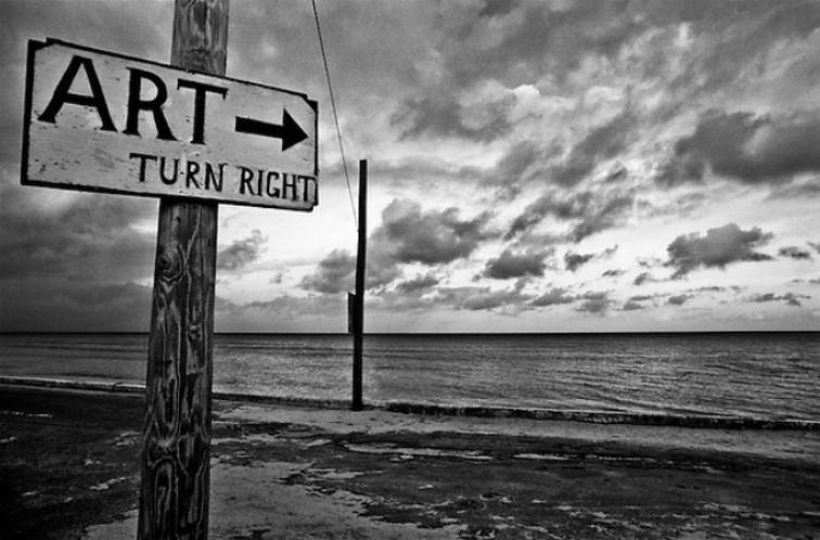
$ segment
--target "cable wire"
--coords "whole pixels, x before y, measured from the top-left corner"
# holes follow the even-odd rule
[[[317,31],[329,92],[337,138],[343,165],[347,188],[355,225],[358,230],[358,222],[356,208],[350,182],[347,164],[339,122],[338,117],[336,103],[334,95],[324,42],[317,6],[316,0],[311,0]]]

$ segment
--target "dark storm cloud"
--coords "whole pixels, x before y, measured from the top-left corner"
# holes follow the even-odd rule
[[[754,62],[757,53],[784,39],[799,39],[807,37],[820,25],[820,10],[815,2],[796,0],[773,3],[767,0],[734,0],[723,2],[714,2],[709,0],[659,2],[655,7],[665,11],[667,16],[672,17],[671,21],[692,22],[697,30],[705,33],[711,30],[722,40],[723,48],[714,47],[706,59],[706,70],[709,76],[720,81],[728,80],[748,63]]]
[[[484,270],[483,275],[494,279],[507,279],[528,276],[538,277],[543,276],[546,265],[545,258],[551,254],[552,250],[529,250],[525,252],[516,253],[506,248],[498,257],[488,260]]]
[[[353,2],[318,2],[318,6],[329,66],[345,135],[355,138],[372,129],[370,122],[346,122],[345,118],[369,118],[376,107],[389,111],[410,89],[419,85],[415,62],[432,54],[430,39],[435,35],[434,17],[429,10],[422,10],[414,1],[390,5],[374,0]],[[228,73],[238,77],[305,92],[325,105],[329,100],[313,15],[309,4],[293,3],[287,5],[266,1],[238,2],[231,8],[229,38]]]
[[[423,211],[418,203],[408,200],[394,200],[382,211],[382,224],[374,230],[369,239],[366,275],[366,288],[371,289],[380,289],[388,285],[402,275],[402,264],[418,263],[430,266],[446,264],[468,256],[485,240],[498,235],[487,229],[490,213],[483,213],[471,219],[461,219],[457,208]],[[320,262],[315,272],[305,277],[300,286],[305,289],[326,293],[338,293],[351,287],[355,269],[355,258],[345,250],[335,250]],[[412,286],[406,281],[404,287]]]
[[[431,289],[441,281],[431,273],[424,275],[418,275],[412,279],[400,282],[396,286],[397,291],[407,294],[414,294],[427,291]]]
[[[679,295],[670,296],[667,300],[668,305],[680,306],[687,302],[690,299],[694,296],[687,294],[683,294]]]
[[[654,277],[648,272],[642,272],[634,279],[633,284],[636,286],[640,286],[648,282],[652,282],[656,281]]]
[[[7,332],[22,331],[66,332],[81,331],[107,332],[112,331],[144,331],[148,329],[151,310],[152,287],[130,283],[85,283],[74,280],[32,278],[24,280],[0,280],[0,296],[3,300],[3,308],[0,312],[0,329]]]
[[[749,301],[756,303],[764,303],[780,301],[784,301],[788,305],[796,307],[801,307],[800,299],[810,299],[811,297],[807,295],[796,295],[793,293],[789,292],[782,295],[771,293],[758,294],[750,297]]]
[[[507,14],[517,7],[518,3],[514,0],[487,0],[483,3],[483,7],[479,13],[479,17],[499,17]]]
[[[436,41],[427,45],[438,53],[437,60],[441,65],[436,77],[401,101],[393,118],[394,124],[405,125],[404,136],[459,136],[477,140],[488,140],[500,136],[508,127],[506,116],[514,98],[492,100],[478,107],[480,121],[476,124],[473,114],[469,115],[471,122],[466,122],[459,97],[463,92],[486,80],[494,80],[509,88],[528,81],[530,73],[551,73],[561,77],[569,65],[576,66],[581,57],[568,52],[595,48],[595,53],[616,54],[617,45],[628,38],[628,22],[618,19],[605,19],[600,11],[612,12],[605,4],[597,6],[597,10],[590,10],[581,5],[554,11],[547,4],[527,3],[505,6],[503,14],[497,9],[477,6],[453,7],[442,12],[436,20]],[[492,12],[495,16],[481,16]]]
[[[588,210],[578,223],[573,226],[568,239],[576,243],[595,234],[615,227],[621,224],[626,215],[632,208],[634,198],[633,194],[615,195],[610,200],[599,201],[588,208]]]
[[[469,113],[453,98],[443,92],[417,99],[407,99],[392,116],[391,121],[393,125],[402,128],[402,138],[437,137],[445,138],[458,137],[481,142],[487,142],[507,135],[512,127],[507,118],[515,102],[512,96],[483,104],[479,121],[464,119]]]
[[[643,310],[647,308],[636,301],[632,300],[627,300],[622,307],[622,311],[630,311]]]
[[[584,191],[561,196],[556,192],[549,191],[525,208],[521,214],[514,219],[504,238],[510,239],[535,227],[548,216],[572,223],[567,239],[576,243],[596,233],[617,226],[632,207],[634,196],[630,193],[595,193],[591,191]]]
[[[541,2],[520,2],[503,17],[480,17],[465,16],[449,21],[453,35],[458,37],[445,46],[447,70],[458,87],[465,87],[485,77],[492,77],[513,84],[519,81],[523,72],[549,73],[560,79],[579,65],[583,56],[577,52],[612,57],[616,56],[622,46],[633,38],[641,25],[635,17],[623,16],[627,2],[606,2],[584,1],[560,6]]]
[[[776,118],[769,116],[758,116],[749,112],[726,113],[721,111],[709,111],[702,116],[695,130],[691,135],[681,139],[675,144],[673,157],[661,167],[657,180],[664,185],[674,185],[689,181],[701,181],[707,163],[716,174],[750,184],[787,181],[799,173],[820,171],[820,155],[816,150],[820,144],[820,118],[800,116]]]
[[[579,268],[595,257],[595,254],[584,254],[574,253],[569,251],[564,254],[564,260],[566,269],[573,272]]]
[[[327,294],[334,294],[352,289],[354,284],[355,268],[356,264],[355,259],[347,250],[334,250],[320,261],[316,270],[311,274],[305,276],[300,283],[301,288]]]
[[[257,260],[264,244],[267,240],[258,229],[254,229],[248,237],[235,241],[230,245],[220,250],[217,255],[217,268],[219,269],[235,271],[241,269],[256,260]]]
[[[697,52],[670,71],[669,94],[677,98],[665,107],[677,111],[682,99],[705,95],[731,82],[776,42],[808,36],[820,23],[820,10],[808,3],[759,1],[747,2],[662,1],[650,3],[619,1],[587,1],[567,3],[522,2],[499,4],[453,4],[438,12],[425,45],[434,52],[433,71],[400,100],[394,118],[410,122],[403,132],[415,136],[452,136],[486,140],[506,130],[506,98],[494,97],[479,106],[481,122],[466,124],[460,98],[490,80],[509,88],[532,83],[532,73],[550,73],[551,83],[560,87],[590,59],[601,64],[618,61],[624,51],[642,40],[671,41],[682,24],[688,23],[699,45]],[[556,167],[553,181],[572,186],[592,170],[597,158],[616,155],[628,137],[628,117],[622,125],[604,126],[571,151],[562,167]],[[665,48],[658,46],[644,52],[646,77],[658,76],[659,66],[667,64]],[[683,172],[674,174],[699,177],[699,163],[679,163]],[[405,36],[400,31],[394,41],[399,41]]]
[[[704,286],[693,290],[696,292],[723,292],[727,290],[727,287],[717,286]],[[740,288],[738,287],[730,287],[737,292]]]
[[[807,260],[812,258],[811,253],[808,251],[795,246],[789,246],[778,249],[778,255],[782,257],[786,257],[798,260]]]
[[[152,276],[156,241],[153,235],[137,231],[130,226],[144,220],[156,212],[156,202],[132,197],[90,194],[70,194],[64,206],[56,205],[54,209],[44,210],[34,200],[50,195],[40,188],[4,185],[0,187],[0,251],[4,254],[0,259],[0,279],[10,279],[34,276],[60,276],[86,282],[99,281],[133,280]]]
[[[586,312],[593,314],[600,314],[606,312],[612,303],[608,292],[589,292],[584,294],[579,298],[583,300],[580,306],[578,306],[577,311]]]
[[[539,307],[544,307],[556,305],[568,304],[574,302],[577,298],[573,295],[569,294],[568,289],[558,287],[554,287],[534,299],[531,303],[532,306]]]
[[[365,285],[368,290],[373,289],[377,290],[382,289],[398,278],[402,277],[402,270],[400,264],[384,246],[375,245],[370,247],[367,254],[366,281]]]
[[[488,230],[489,212],[482,213],[471,219],[460,219],[459,210],[453,207],[442,210],[423,211],[418,203],[408,200],[394,200],[382,211],[382,224],[372,233],[370,241],[374,250],[386,253],[397,263],[445,264],[470,255],[478,246],[481,241],[498,236],[492,231]]]
[[[512,145],[500,159],[493,168],[483,173],[482,184],[498,187],[498,196],[506,201],[518,195],[523,185],[537,177],[538,174],[543,172],[542,163],[558,150],[553,145],[541,150],[533,141],[524,141]]]
[[[732,222],[722,227],[707,230],[706,235],[702,236],[697,233],[678,236],[667,248],[669,259],[667,264],[676,269],[672,277],[679,278],[699,267],[709,268],[713,267],[722,268],[731,263],[743,261],[761,261],[772,260],[771,256],[757,252],[754,249],[767,243],[772,237],[772,233],[765,233],[757,227],[744,231]]]
[[[434,305],[449,305],[455,309],[473,311],[489,311],[497,308],[510,307],[516,310],[531,297],[521,292],[521,284],[517,283],[513,288],[494,291],[487,287],[460,287],[440,288]]]
[[[691,33],[702,45],[693,59],[675,67],[669,86],[691,88],[705,94],[731,82],[774,44],[785,40],[805,38],[820,25],[820,9],[815,3],[790,1],[773,3],[769,0],[716,2],[707,0],[637,2],[602,0],[585,0],[567,3],[529,1],[505,4],[502,9],[496,4],[460,4],[438,15],[436,22],[436,40],[427,45],[438,52],[442,66],[435,84],[425,90],[425,94],[468,89],[484,79],[496,80],[509,87],[531,82],[531,73],[548,73],[554,84],[560,85],[587,60],[592,59],[601,64],[618,59],[637,41],[649,39],[667,29],[677,30],[685,22],[691,27]],[[664,49],[655,47],[643,53],[655,61],[647,64],[647,76],[657,75],[658,65],[664,62]]]
[[[635,118],[630,114],[624,113],[594,129],[588,134],[571,150],[564,163],[550,171],[549,180],[566,187],[574,186],[586,178],[599,162],[617,155],[625,149],[630,139],[630,133],[635,125]]]

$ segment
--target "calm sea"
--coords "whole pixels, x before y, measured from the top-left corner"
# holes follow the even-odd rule
[[[488,335],[380,335],[364,337],[364,397],[370,403],[405,402],[451,406],[475,406],[566,411],[573,410],[661,414],[749,416],[766,420],[820,420],[820,333],[720,333],[712,334]],[[214,355],[214,388],[219,390],[276,397],[344,400],[350,397],[352,338],[345,335],[253,335],[223,334],[216,336]],[[148,335],[131,334],[0,334],[0,375],[144,383]]]

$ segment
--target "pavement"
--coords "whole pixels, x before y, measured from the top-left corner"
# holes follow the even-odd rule
[[[603,538],[783,538],[820,539],[820,433],[814,430],[705,429],[502,418],[481,418],[403,414],[379,410],[353,411],[237,401],[214,402],[211,468],[209,537],[230,539]],[[0,386],[0,538],[68,538],[101,539],[135,538],[143,401],[134,394]]]

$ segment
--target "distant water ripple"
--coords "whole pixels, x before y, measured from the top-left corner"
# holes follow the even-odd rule
[[[491,407],[532,410],[613,412],[687,416],[744,416],[768,421],[786,419],[820,421],[820,333],[722,333],[712,334],[480,335],[382,335],[365,337],[364,392],[366,401],[383,404],[399,402],[448,407]],[[351,337],[335,335],[217,335],[214,353],[214,388],[227,392],[288,398],[344,400],[350,397],[351,365]],[[46,377],[144,383],[147,336],[128,334],[0,334],[0,375]]]

